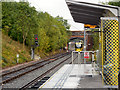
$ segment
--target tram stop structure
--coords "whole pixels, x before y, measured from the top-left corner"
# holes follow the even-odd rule
[[[66,0],[67,5],[74,20],[76,22],[85,24],[84,31],[89,28],[90,29],[96,29],[96,26],[99,30],[99,42],[98,40],[99,46],[99,50],[98,50],[95,52],[94,53],[97,53],[97,62],[95,63],[94,59],[94,55],[93,52],[89,51],[90,52],[92,53],[92,60],[93,64],[86,64],[86,62],[78,64],[73,63],[73,52],[76,53],[76,51],[73,51],[72,54],[72,64],[66,64],[53,75],[43,84],[39,87],[39,90],[47,88],[58,88],[62,89],[69,88],[90,88],[88,87],[93,88],[91,85],[93,85],[95,89],[96,88],[118,88],[120,84],[118,81],[119,81],[120,77],[117,77],[120,75],[119,70],[120,65],[119,61],[120,55],[120,17],[120,7],[107,5],[96,4],[78,1],[72,0]],[[78,62],[80,57],[83,56],[85,56],[81,53],[87,52],[86,49],[85,42],[86,40],[84,39],[84,48],[83,51],[79,52],[77,52],[78,56]],[[97,72],[96,65],[98,69],[99,68],[101,76],[96,72]],[[85,76],[90,76],[92,75],[93,76],[92,79],[91,79]],[[95,75],[97,76],[99,75],[100,77],[95,77]],[[85,34],[84,33],[84,37],[85,38]],[[101,81],[101,77],[102,76],[102,79]],[[102,84],[98,83],[101,82]],[[80,55],[78,54],[81,54],[81,56]],[[100,78],[99,80],[97,79]],[[89,82],[89,86],[88,84]]]
[[[99,46],[99,60],[97,64],[98,64],[100,69],[103,81],[105,86],[112,87],[118,87],[118,77],[119,69],[118,69],[120,66],[119,60],[120,54],[120,32],[119,34],[120,28],[120,7],[107,5],[96,4],[85,2],[70,0],[66,0],[66,2],[70,11],[71,14],[75,22],[91,25],[92,27],[92,24],[94,28],[97,27],[99,28],[99,42],[98,40]],[[85,31],[85,28],[84,29]]]

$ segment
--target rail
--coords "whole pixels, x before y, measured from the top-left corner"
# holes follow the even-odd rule
[[[52,59],[50,58],[46,60],[44,60],[40,62],[27,66],[23,67],[24,68],[17,69],[13,71],[10,71],[6,73],[2,74],[2,82],[0,82],[1,85],[9,82],[10,81],[11,81],[22,76],[35,70],[41,68],[46,65],[51,63],[59,59],[60,58],[61,58],[67,55],[69,53],[65,53],[65,54],[60,55],[62,56],[57,56],[51,58],[53,59],[55,59],[51,61],[50,59]]]
[[[53,71],[51,70],[53,70],[57,67],[61,65],[63,63],[71,58],[71,56],[67,58],[56,65],[48,70],[49,71],[44,72],[44,73],[33,80],[27,84],[20,88],[20,90],[25,90],[35,84],[43,78],[49,73]],[[68,63],[71,64],[72,64],[72,62]],[[75,60],[77,57],[74,59]]]

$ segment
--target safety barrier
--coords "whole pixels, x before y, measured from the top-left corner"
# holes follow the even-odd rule
[[[95,67],[96,64],[95,64],[95,60],[94,58],[95,56],[94,53],[96,53],[96,55],[98,55],[98,51],[81,51],[79,52],[79,51],[72,51],[72,64],[74,64],[73,59],[74,59],[74,53],[78,53],[78,64],[80,64],[81,65],[81,53],[86,53],[87,52],[87,53],[92,53],[92,61],[91,60],[92,68],[91,68],[92,69],[93,77],[96,69]],[[84,68],[86,68],[86,59],[84,59]],[[98,56],[96,56],[97,58]],[[80,60],[80,63],[79,63]],[[97,61],[96,61],[97,62]],[[85,70],[85,69],[84,70]],[[85,72],[85,71],[84,72]]]

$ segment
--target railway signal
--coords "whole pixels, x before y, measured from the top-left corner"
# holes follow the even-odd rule
[[[34,52],[35,48],[39,46],[38,39],[38,35],[36,33],[34,36],[34,41],[35,41],[34,45],[31,45],[31,59],[34,59]]]
[[[38,39],[38,35],[36,35],[38,34],[34,35],[35,39],[35,46],[39,46]]]

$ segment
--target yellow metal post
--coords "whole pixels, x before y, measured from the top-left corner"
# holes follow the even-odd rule
[[[118,67],[119,63],[118,65],[119,57],[119,27],[117,18],[113,17],[112,18],[110,17],[104,17],[106,18],[102,18],[101,23],[101,41],[102,57],[102,75],[103,73],[106,81],[106,83],[105,81],[106,85],[117,86],[118,84]]]
[[[102,83],[104,86],[103,74],[103,21],[101,19],[101,42],[102,54]]]

